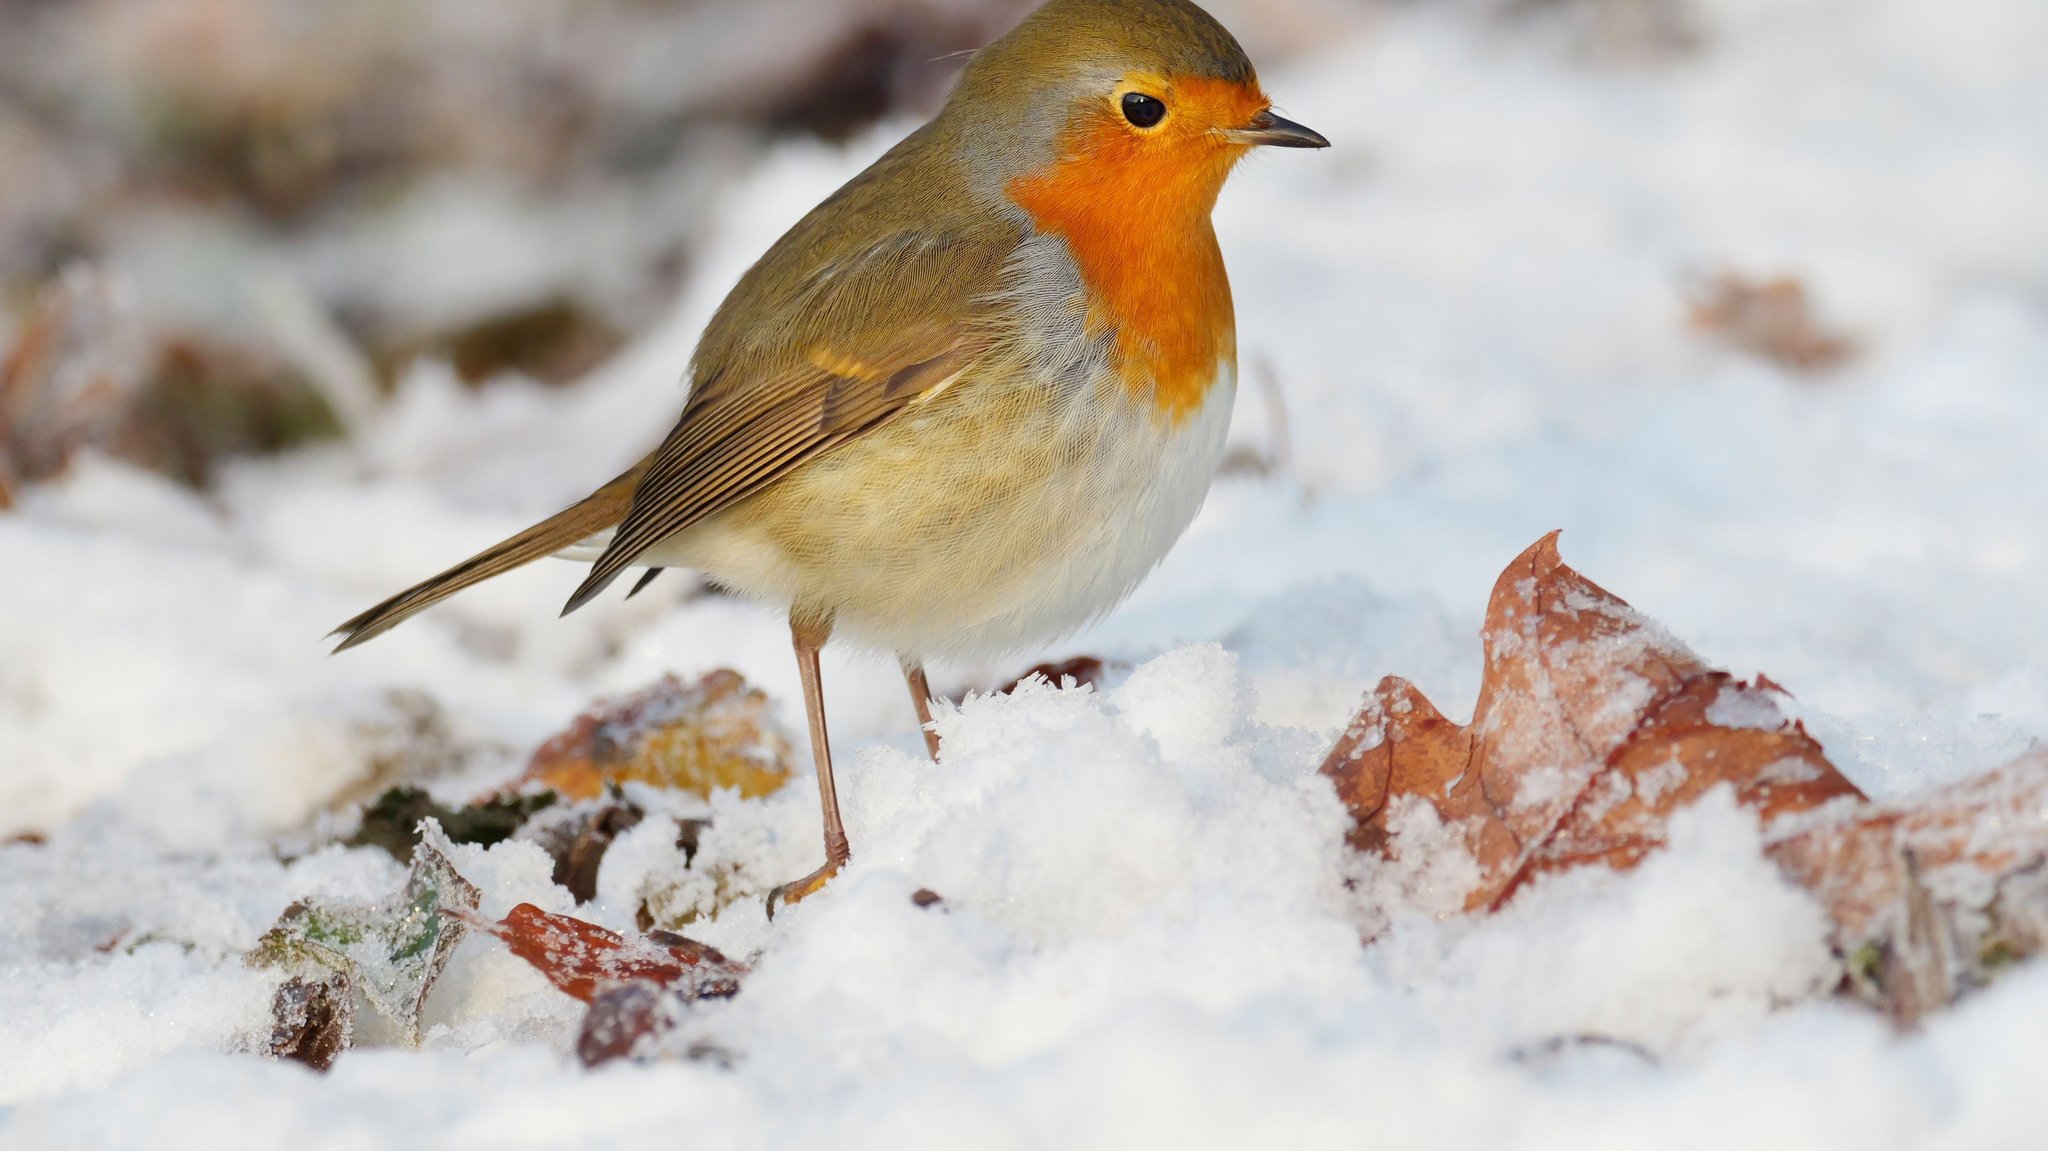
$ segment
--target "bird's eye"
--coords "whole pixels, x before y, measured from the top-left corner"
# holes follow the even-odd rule
[[[1134,92],[1125,95],[1122,100],[1122,111],[1128,121],[1138,128],[1150,128],[1156,126],[1165,116],[1167,111],[1163,102],[1156,98],[1142,93]]]

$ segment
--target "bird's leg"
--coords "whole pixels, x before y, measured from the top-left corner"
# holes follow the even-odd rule
[[[926,674],[921,662],[903,656],[901,661],[924,739],[930,756],[935,763],[939,760],[940,738],[932,728],[933,719],[930,706],[931,694]]]
[[[768,897],[768,912],[771,919],[778,904],[794,903],[819,891],[850,858],[850,846],[840,815],[830,753],[818,656],[832,628],[829,616],[822,620],[792,611],[791,622],[792,635],[801,678],[818,783],[824,831],[825,862],[821,868],[807,876],[775,888]]]

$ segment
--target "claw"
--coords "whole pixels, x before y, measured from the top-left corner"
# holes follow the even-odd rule
[[[767,897],[767,917],[772,921],[778,905],[794,904],[820,891],[841,869],[843,862],[829,859],[825,865],[809,875],[774,888]]]

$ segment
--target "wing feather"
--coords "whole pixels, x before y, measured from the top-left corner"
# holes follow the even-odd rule
[[[957,377],[994,343],[1001,272],[1021,237],[1014,227],[989,227],[934,239],[895,234],[829,265],[781,297],[744,281],[712,324],[692,371],[697,382],[680,418],[641,476],[630,510],[565,610],[567,614],[593,598],[648,549],[756,493],[793,468],[870,431]],[[762,262],[771,269],[780,251],[772,251]]]

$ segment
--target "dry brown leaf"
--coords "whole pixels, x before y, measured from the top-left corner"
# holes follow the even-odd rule
[[[272,1007],[273,1029],[267,1050],[270,1057],[303,1063],[320,1072],[328,1071],[339,1054],[353,1046],[354,996],[353,982],[345,971],[332,970],[323,973],[295,975],[283,982],[274,995]]]
[[[644,820],[645,810],[629,802],[617,801],[573,810],[566,817],[528,830],[529,837],[540,844],[554,858],[553,881],[568,890],[579,903],[588,903],[596,897],[598,877],[604,857],[617,838]]]
[[[1700,279],[1688,291],[1689,320],[1694,328],[1717,336],[1743,350],[1797,371],[1821,371],[1840,365],[1854,352],[1854,343],[1846,337],[1826,330],[1815,314],[1803,282],[1791,276],[1752,281],[1729,271]]]
[[[1390,676],[1377,687],[1322,766],[1355,820],[1349,842],[1357,849],[1397,858],[1403,849],[1395,816],[1409,804],[1426,804],[1473,856],[1480,878],[1466,902],[1467,911],[1497,907],[1531,876],[1594,863],[1626,870],[1664,842],[1669,817],[1723,783],[1767,822],[1767,852],[1788,877],[1811,892],[1829,914],[1849,993],[1877,1005],[1905,1026],[1991,979],[2013,962],[2048,951],[2048,751],[2037,751],[1994,773],[1899,802],[1873,806],[1830,764],[1815,741],[1779,711],[1782,690],[1765,678],[1747,684],[1709,666],[1641,614],[1562,563],[1552,534],[1518,557],[1494,588],[1484,633],[1486,665],[1474,722],[1464,728],[1444,718],[1410,683]]]
[[[2048,947],[2048,751],[2038,751],[1989,774],[1902,801],[1845,812],[1787,834],[1769,846],[1769,855],[1796,881],[1815,893],[1835,924],[1837,946],[1848,961],[1850,991],[1877,1003],[1906,1025],[1965,990],[1985,984],[2003,968]]]
[[[1785,721],[1774,700],[1782,693],[1766,680],[1746,684],[1710,667],[1651,621],[1562,562],[1552,533],[1519,556],[1495,585],[1484,631],[1486,666],[1474,722],[1467,728],[1449,722],[1409,683],[1390,677],[1378,686],[1323,765],[1354,817],[1354,846],[1398,855],[1390,821],[1399,799],[1427,803],[1462,840],[1478,864],[1481,880],[1468,897],[1467,909],[1496,906],[1532,875],[1596,862],[1626,869],[1662,843],[1669,816],[1718,783],[1732,784],[1738,799],[1770,819],[1860,794],[1830,763],[1798,724]]]
[[[578,1033],[575,1050],[584,1067],[594,1067],[620,1059],[632,1057],[644,1041],[657,1040],[675,1028],[674,998],[662,988],[646,982],[634,982],[608,986],[592,1000]]]
[[[688,685],[671,674],[641,693],[600,704],[536,751],[518,787],[533,781],[553,789],[572,801],[594,799],[615,783],[634,782],[706,796],[717,789],[734,788],[749,799],[765,796],[781,788],[790,778],[791,741],[773,718],[769,698],[733,671],[717,670]]]
[[[728,1071],[735,1064],[732,1052],[700,1040],[679,1051],[663,1052],[661,1040],[679,1026],[685,1001],[671,991],[643,981],[607,987],[591,1003],[574,1045],[580,1061],[589,1068],[620,1059],[671,1054],[693,1061],[708,1062]]]
[[[745,969],[713,948],[669,932],[653,932],[635,939],[575,918],[547,913],[532,904],[519,904],[501,922],[493,923],[473,915],[463,916],[473,927],[503,940],[514,954],[530,963],[564,993],[590,1004],[604,988],[619,984],[644,983],[668,989],[688,999],[728,997],[736,992]]]

